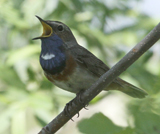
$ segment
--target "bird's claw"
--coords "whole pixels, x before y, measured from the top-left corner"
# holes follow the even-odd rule
[[[84,91],[82,89],[80,92],[76,94],[77,99],[78,97],[78,102],[82,104],[84,109],[89,110],[86,108],[88,105],[89,104],[85,104],[81,97],[81,96]],[[78,115],[78,117],[79,117],[79,116]]]
[[[65,116],[69,117],[72,121],[74,121],[71,116],[69,111],[69,107],[73,106],[72,105],[72,101],[74,100],[72,100],[68,103],[67,103],[64,109],[64,112]]]
[[[71,116],[70,114],[70,110],[69,112],[71,105],[72,107],[73,101],[75,99],[72,100],[68,103],[66,105],[64,109],[64,112],[65,116],[69,117],[72,121],[74,121]],[[85,104],[83,100],[82,102],[81,96],[83,92],[83,90],[80,91],[80,92],[76,94],[76,97],[79,103],[82,104],[83,108],[87,110],[89,109],[85,108],[89,105],[87,104]],[[77,118],[78,118],[80,114],[79,115],[79,111],[77,114]]]

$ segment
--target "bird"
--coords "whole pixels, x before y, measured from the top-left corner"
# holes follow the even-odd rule
[[[38,16],[36,16],[39,20],[41,23],[43,27],[43,32],[41,36],[34,38],[33,39],[33,40],[40,39],[41,41],[41,51],[39,59],[40,60],[40,64],[44,72],[44,74],[48,80],[52,82],[53,84],[62,89],[76,94],[79,94],[80,92],[85,90],[92,86],[99,78],[102,75],[110,69],[106,64],[89,51],[80,45],[79,45],[70,28],[65,24],[59,21],[44,20]],[[113,90],[117,90],[122,92],[132,97],[137,98],[144,98],[148,95],[146,91],[135,86],[125,81],[118,77],[107,87],[103,89],[106,91]]]

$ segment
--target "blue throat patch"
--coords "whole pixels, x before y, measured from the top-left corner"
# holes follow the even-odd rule
[[[64,69],[66,61],[66,56],[65,51],[63,45],[63,41],[56,35],[51,36],[46,38],[41,39],[42,43],[41,47],[40,62],[41,65],[44,71],[48,73],[53,74],[53,75],[59,73]]]

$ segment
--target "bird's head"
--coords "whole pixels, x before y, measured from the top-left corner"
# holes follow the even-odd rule
[[[38,16],[36,16],[40,21],[43,27],[43,32],[41,36],[34,38],[33,39],[33,40],[38,39],[42,39],[42,40],[53,36],[56,35],[62,40],[65,45],[65,47],[69,48],[72,47],[72,46],[77,44],[77,42],[70,29],[68,26],[61,22],[57,21],[44,20]]]
[[[61,22],[55,21],[44,20],[37,16],[36,16],[40,21],[43,27],[43,32],[41,36],[34,38],[35,39],[41,39],[42,44],[41,46],[40,63],[44,71],[49,73],[52,74],[60,73],[65,67],[67,56],[67,49],[75,45],[77,45],[76,39],[74,37],[71,31],[68,26],[67,26]]]

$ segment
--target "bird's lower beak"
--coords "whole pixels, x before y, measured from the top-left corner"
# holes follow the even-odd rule
[[[34,38],[33,39],[33,40],[37,39],[41,39],[46,37],[50,37],[52,35],[53,31],[51,26],[47,24],[47,22],[39,17],[40,16],[36,16],[40,21],[43,27],[43,32],[41,36]]]

